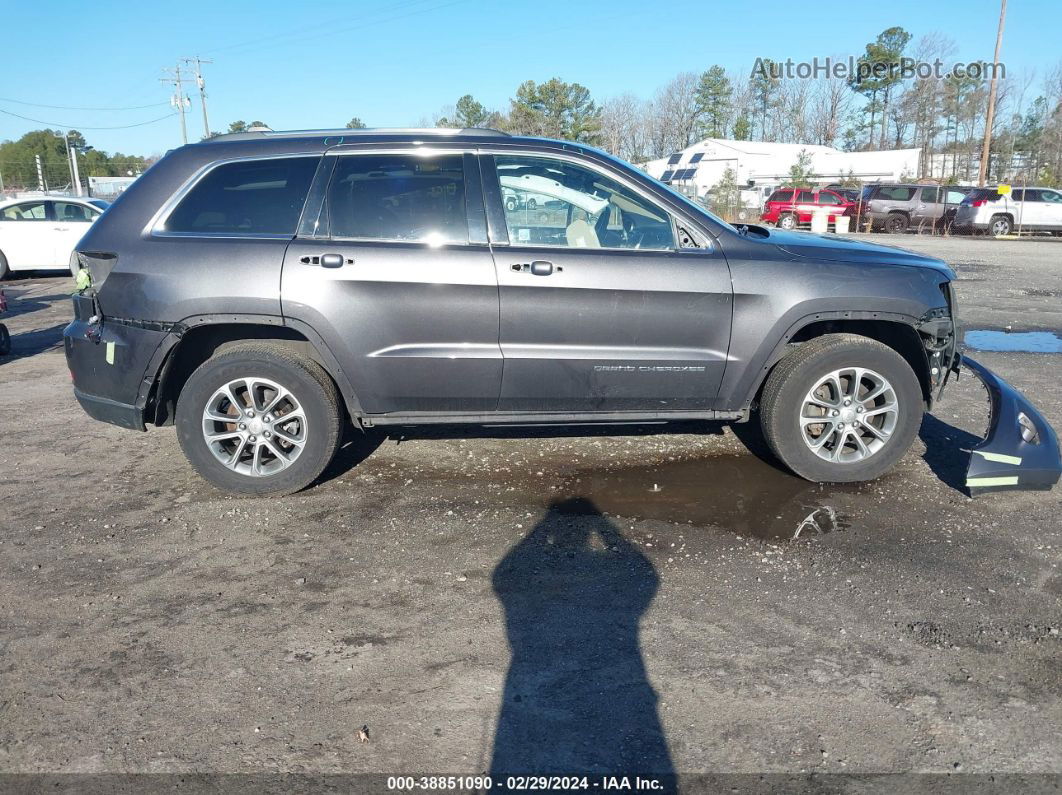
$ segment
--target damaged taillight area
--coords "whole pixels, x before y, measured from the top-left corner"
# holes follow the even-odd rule
[[[115,252],[101,252],[75,251],[71,254],[70,269],[78,283],[78,290],[84,290],[90,287],[99,288],[117,264],[118,256]],[[83,270],[86,275],[83,280],[80,274]]]

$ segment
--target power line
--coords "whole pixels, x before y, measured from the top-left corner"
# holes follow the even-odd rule
[[[22,105],[52,109],[95,111],[117,111],[136,110],[162,106],[168,104],[164,102],[160,103],[153,103],[145,105],[122,107],[101,107],[79,106],[50,105],[39,103],[27,102],[9,98],[0,97],[0,101]]]
[[[159,122],[172,117],[172,113],[150,120],[127,125],[113,126],[90,126],[66,123],[61,123],[46,121],[24,116],[6,110],[0,109],[0,113],[35,123],[48,125],[48,127],[82,130],[113,130],[126,129],[143,126]]]

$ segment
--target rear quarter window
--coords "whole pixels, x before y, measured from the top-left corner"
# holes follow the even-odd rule
[[[319,160],[319,156],[239,161],[219,165],[203,176],[179,202],[165,223],[164,231],[189,234],[294,235],[308,189]]]
[[[768,199],[769,202],[783,202],[790,201],[792,196],[792,190],[777,190],[772,193]]]

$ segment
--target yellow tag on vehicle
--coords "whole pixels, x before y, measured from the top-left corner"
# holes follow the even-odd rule
[[[106,350],[105,357],[107,364],[112,365],[114,364],[115,345],[114,341],[108,341],[106,344]]]

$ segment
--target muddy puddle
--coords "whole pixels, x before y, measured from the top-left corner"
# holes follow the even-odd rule
[[[1052,353],[1062,353],[1062,334],[1050,331],[1020,332],[1010,332],[998,330],[967,330],[964,336],[964,341],[968,349],[978,351],[1003,352]]]
[[[832,498],[842,492],[858,493],[859,487],[813,484],[779,471],[747,454],[657,464],[611,471],[585,472],[572,476],[552,491],[547,505],[541,501],[541,494],[529,495],[544,508],[552,507],[559,512],[586,513],[588,503],[605,515],[629,518],[658,520],[719,528],[740,535],[772,540],[797,540],[848,529],[848,518],[834,506]]]

